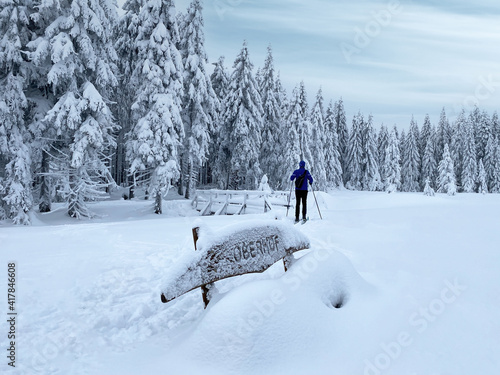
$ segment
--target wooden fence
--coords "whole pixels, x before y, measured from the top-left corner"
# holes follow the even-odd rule
[[[286,207],[288,203],[289,192],[281,191],[268,192],[260,191],[228,190],[196,190],[195,196],[192,202],[192,206],[199,211],[202,216],[211,215],[239,215],[247,213],[253,213],[266,212],[272,210],[274,206]],[[289,204],[292,205],[292,200]]]

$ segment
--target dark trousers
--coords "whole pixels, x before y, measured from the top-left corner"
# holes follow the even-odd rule
[[[304,219],[306,218],[307,210],[307,197],[308,191],[306,190],[295,190],[296,199],[295,216],[297,220],[299,219],[300,205],[302,202],[302,215]]]

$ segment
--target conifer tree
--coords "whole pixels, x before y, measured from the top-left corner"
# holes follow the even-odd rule
[[[413,192],[420,191],[420,158],[417,141],[418,142],[417,134],[418,136],[418,126],[416,121],[412,118],[409,131],[404,145],[403,152],[402,177],[403,182],[402,186],[402,190],[408,192]]]
[[[430,185],[435,186],[437,170],[437,162],[435,159],[435,151],[434,132],[432,129],[429,137],[428,137],[424,152],[422,159],[422,167],[421,174],[424,187],[428,179]]]
[[[337,132],[339,144],[339,151],[341,167],[343,172],[343,179],[344,185],[348,182],[347,177],[348,153],[348,148],[350,135],[348,129],[346,115],[342,97],[335,104],[335,115]]]
[[[257,187],[262,175],[259,160],[259,154],[261,143],[261,138],[263,110],[257,85],[252,73],[253,65],[250,60],[246,40],[242,49],[235,61],[233,66],[234,70],[230,80],[229,91],[226,97],[225,110],[223,117],[223,129],[221,129],[221,139],[219,152],[220,162],[230,166],[228,175],[229,183],[232,188],[242,188],[253,189]]]
[[[442,159],[439,164],[438,171],[439,169],[438,190],[439,193],[446,193],[449,195],[455,195],[457,191],[456,180],[453,161],[450,154],[448,144],[445,144]]]
[[[327,180],[325,164],[325,155],[324,151],[326,142],[325,136],[326,136],[324,121],[323,97],[321,87],[316,96],[316,100],[311,113],[311,124],[312,134],[310,139],[312,158],[315,164],[311,166],[311,170],[315,177],[316,190],[326,190]]]
[[[488,192],[487,177],[486,173],[482,159],[480,159],[478,165],[478,175],[477,179],[478,183],[478,193],[487,194]]]
[[[401,185],[401,174],[400,157],[399,142],[397,138],[397,134],[394,128],[390,136],[388,146],[386,150],[385,162],[384,171],[385,191],[388,193],[398,191]]]
[[[495,159],[497,144],[497,139],[490,135],[486,144],[484,160],[483,162],[486,174],[486,180],[490,192],[492,189],[493,174],[495,167]]]
[[[361,129],[363,155],[362,160],[362,186],[364,190],[373,191],[377,191],[382,189],[382,184],[379,170],[378,157],[378,151],[375,132],[373,128],[373,118],[370,114],[368,120],[362,122],[362,131]]]
[[[224,64],[225,56],[220,56],[217,62],[213,63],[214,67],[213,73],[210,76],[213,89],[218,99],[218,105],[216,109],[216,116],[211,136],[212,141],[209,146],[208,168],[211,172],[207,178],[211,178],[213,182],[217,182],[220,187],[225,187],[224,182],[227,175],[226,171],[230,168],[226,165],[220,165],[216,162],[219,160],[219,150],[218,143],[220,139],[220,133],[222,125],[222,118],[225,106],[225,99],[228,91],[229,83],[229,74]]]
[[[13,2],[2,2],[0,14],[0,83],[1,90],[0,95],[0,168],[5,163],[5,174],[3,182],[0,181],[0,216],[7,216],[16,224],[30,224],[29,212],[33,204],[32,195],[31,156],[27,126],[25,122],[25,115],[28,105],[28,101],[25,95],[29,73],[23,56],[26,52],[26,47],[30,39],[29,22],[31,1],[15,1]]]
[[[140,16],[140,25],[137,43],[139,61],[133,73],[133,79],[139,84],[132,109],[134,113],[134,124],[127,143],[127,156],[130,163],[130,171],[138,182],[145,185],[148,193],[155,197],[154,213],[162,214],[162,198],[171,186],[172,180],[179,178],[179,148],[183,141],[184,131],[181,116],[181,102],[183,91],[183,71],[182,58],[177,48],[180,39],[175,8],[172,0],[157,1],[151,0],[144,3]]]
[[[451,141],[452,133],[450,125],[446,115],[445,108],[443,107],[441,112],[439,121],[437,126],[436,137],[436,160],[441,160],[444,150],[444,145],[446,144],[450,145]]]
[[[473,124],[470,120],[463,125],[465,125],[463,141],[462,146],[462,162],[461,181],[462,191],[469,193],[474,192],[476,189],[477,165],[476,158],[476,149]]]
[[[107,0],[95,0],[87,2],[68,3],[41,2],[32,18],[46,25],[45,33],[30,44],[34,52],[30,55],[34,64],[42,69],[47,69],[47,84],[49,90],[54,93],[56,104],[48,111],[43,123],[57,135],[64,161],[63,179],[64,191],[68,204],[68,215],[76,218],[93,216],[87,206],[87,202],[98,199],[102,192],[103,184],[107,186],[113,182],[107,165],[104,159],[105,153],[115,146],[113,136],[115,128],[111,112],[108,106],[112,90],[118,84],[115,76],[117,56],[112,42],[112,33],[117,17],[115,5]]]
[[[490,122],[491,131],[491,135],[497,139],[500,139],[500,121],[498,115],[499,114],[495,111],[492,116]]]
[[[297,131],[299,138],[300,159],[305,161],[307,166],[310,168],[315,165],[315,161],[312,154],[311,150],[312,128],[311,122],[309,116],[309,107],[307,98],[307,94],[304,82],[302,80],[297,91],[299,92],[300,120],[297,124]]]
[[[500,145],[497,139],[495,142],[494,148],[494,152],[492,172],[492,176],[490,184],[490,192],[495,193],[500,193]]]
[[[378,161],[380,170],[380,174],[382,179],[382,183],[385,187],[384,177],[385,179],[385,173],[383,169],[385,165],[386,150],[389,144],[389,133],[387,127],[382,123],[377,139],[378,155]]]
[[[327,175],[327,183],[328,187],[337,188],[343,186],[342,173],[342,168],[340,162],[340,157],[337,131],[335,114],[335,107],[331,100],[326,110],[324,128],[325,126],[325,167],[328,172]]]
[[[418,143],[419,149],[419,153],[421,157],[424,155],[425,149],[430,138],[432,133],[432,126],[430,120],[430,118],[428,114],[426,114],[422,128],[420,132],[419,142]]]
[[[262,136],[262,142],[260,152],[260,161],[261,167],[264,173],[271,177],[271,182],[276,188],[279,182],[280,168],[280,161],[279,156],[282,151],[280,132],[283,120],[283,115],[278,92],[271,46],[268,46],[268,52],[264,66],[261,72],[262,76],[261,88],[260,89],[264,114]]]
[[[430,196],[434,196],[435,195],[435,191],[434,190],[430,185],[430,179],[428,178],[426,178],[425,182],[424,191],[424,195]]]
[[[362,176],[363,172],[362,167],[363,159],[364,155],[363,150],[363,143],[362,130],[364,126],[364,120],[362,115],[360,112],[353,118],[349,141],[347,164],[347,179],[348,181],[346,187],[352,190],[362,190]]]
[[[112,174],[116,182],[119,184],[128,180],[127,171],[129,167],[126,158],[125,137],[130,131],[133,125],[133,120],[132,107],[139,84],[140,83],[133,80],[133,72],[135,67],[138,63],[138,50],[135,45],[139,30],[139,15],[141,8],[142,0],[126,0],[123,6],[125,13],[120,19],[115,29],[115,47],[118,58],[117,66],[120,73],[118,77],[118,87],[115,91],[115,100],[118,104],[115,110],[116,121],[120,126],[116,135],[116,140],[117,146],[113,162],[113,170]]]
[[[304,120],[304,114],[302,110],[300,94],[298,85],[293,89],[291,100],[288,107],[289,112],[288,112],[285,124],[281,138],[284,142],[282,164],[284,169],[282,175],[282,186],[287,188],[290,184],[290,170],[297,166],[301,158],[299,143],[299,135],[297,129]]]
[[[185,197],[190,198],[192,192],[195,188],[198,174],[206,160],[209,151],[210,137],[213,132],[217,113],[218,99],[212,87],[211,81],[206,69],[208,60],[205,48],[205,39],[203,31],[204,25],[201,0],[193,0],[190,5],[185,16],[181,34],[181,54],[183,59],[184,73],[183,79],[184,87],[184,94],[182,102],[182,116],[185,135],[183,147],[183,165],[185,170],[180,173],[185,176]]]
[[[488,139],[492,132],[491,127],[491,120],[488,115],[486,111],[482,111],[478,119],[479,121],[475,130],[474,135],[475,133],[476,154],[478,159],[484,158],[486,146]]]

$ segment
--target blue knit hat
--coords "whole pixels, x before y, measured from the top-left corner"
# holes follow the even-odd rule
[[[300,161],[299,166],[301,167],[305,167],[305,161],[301,160],[303,161]]]

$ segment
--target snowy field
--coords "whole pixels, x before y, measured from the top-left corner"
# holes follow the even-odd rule
[[[150,203],[142,201],[103,201],[92,208],[103,216],[91,222],[70,220],[62,207],[44,215],[35,214],[32,227],[0,226],[1,259],[0,288],[3,296],[0,327],[1,358],[0,369],[1,374],[90,374],[94,375],[129,374],[211,374],[448,375],[498,375],[500,365],[500,195],[462,194],[455,196],[402,193],[391,194],[341,191],[317,194],[324,220],[320,220],[311,195],[309,202],[310,222],[295,227],[309,237],[312,249],[296,253],[300,258],[285,275],[281,262],[262,274],[246,275],[218,283],[218,294],[205,311],[199,289],[166,304],[160,303],[160,289],[169,269],[184,252],[193,251],[191,229],[196,220],[214,229],[231,223],[257,219],[272,220],[271,214],[238,216],[198,217],[185,200],[165,200],[163,216],[151,214]],[[16,370],[7,367],[7,264],[10,260],[16,262],[17,283]]]

